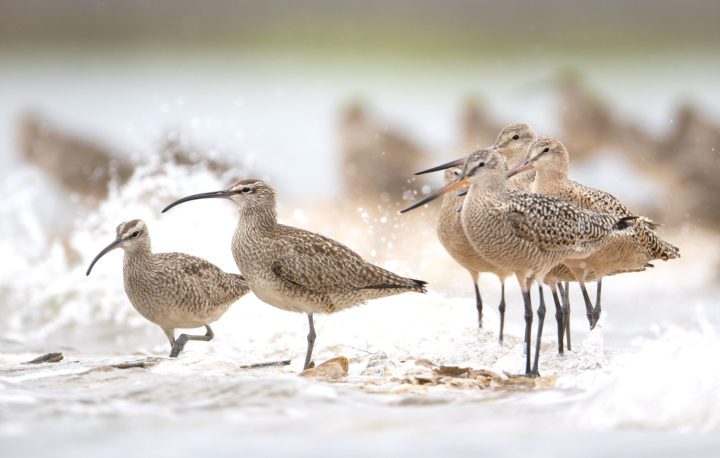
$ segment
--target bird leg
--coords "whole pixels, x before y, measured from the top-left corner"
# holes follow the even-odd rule
[[[593,321],[591,325],[592,330],[597,324],[599,320],[601,312],[601,298],[602,282],[602,278],[596,282],[597,287],[596,292],[596,302],[593,311]]]
[[[209,341],[214,338],[214,334],[212,330],[209,325],[205,325],[206,330],[206,334],[200,336],[196,335],[192,335],[182,334],[176,339],[172,345],[170,356],[172,358],[176,358],[183,349],[186,343],[191,340],[200,341]]]
[[[525,323],[525,342],[526,364],[526,375],[531,376],[531,330],[533,317],[529,287],[528,282],[524,279],[520,282],[521,286],[525,311],[524,315]]]
[[[483,306],[479,288],[477,282],[478,281],[474,281],[474,287],[476,302],[476,306],[478,314],[478,324],[479,328],[482,328],[482,312]]]
[[[555,315],[557,323],[558,341],[558,351],[560,355],[564,354],[564,343],[563,341],[565,330],[563,319],[563,311],[561,303],[558,294],[557,288],[561,287],[559,282],[558,284],[552,285],[551,289],[556,310]]]
[[[565,334],[566,348],[568,351],[572,351],[571,335],[570,326],[570,312],[569,287],[569,282],[564,282],[564,287],[562,283],[558,283],[558,287],[560,291],[560,296],[562,301],[563,307],[563,322],[565,329]]]
[[[537,310],[538,320],[538,326],[536,344],[536,348],[532,371],[531,370],[530,376],[535,377],[539,377],[540,375],[538,369],[539,360],[539,356],[541,348],[541,341],[546,310],[542,285],[538,283],[538,291],[540,300],[540,304]]]
[[[579,281],[579,283],[583,296],[586,308],[586,315],[590,326],[590,330],[594,328],[593,317],[593,305],[590,298],[587,290],[583,281]]]
[[[305,361],[304,363],[303,370],[310,368],[311,361],[316,335],[314,326],[313,313],[307,313],[309,325],[309,332],[307,336],[308,343]]]
[[[500,317],[500,321],[499,342],[501,346],[503,342],[504,323],[505,317],[506,302],[505,304],[505,287],[504,280],[501,280],[501,299],[500,303],[498,307]]]

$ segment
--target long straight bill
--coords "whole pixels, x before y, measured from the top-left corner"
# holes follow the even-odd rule
[[[530,161],[529,160],[517,165],[506,173],[506,178],[509,178],[513,176],[523,172],[531,169],[534,168],[534,164]]]
[[[405,213],[428,203],[445,193],[452,191],[466,184],[467,180],[463,175],[455,181],[435,191],[419,201],[404,209],[399,212],[401,213]]]
[[[447,169],[453,167],[458,167],[463,166],[465,161],[465,157],[459,159],[437,166],[415,173],[414,175],[420,175],[434,172]]]

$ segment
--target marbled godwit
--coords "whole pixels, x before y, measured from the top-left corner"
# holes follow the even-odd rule
[[[243,276],[224,272],[214,265],[202,259],[182,253],[152,253],[149,232],[143,221],[133,220],[119,225],[116,230],[117,238],[94,258],[86,273],[88,276],[97,261],[105,254],[117,248],[124,249],[123,274],[125,291],[135,309],[145,318],[161,327],[172,347],[170,357],[177,357],[189,340],[210,341],[214,335],[209,324],[219,319],[230,306],[250,290]],[[174,334],[175,328],[196,328],[202,326],[206,327],[206,334],[201,336],[182,334],[175,340]]]
[[[482,329],[482,299],[478,284],[478,274],[486,272],[491,273],[497,276],[501,284],[501,300],[498,308],[500,316],[500,323],[499,340],[502,344],[503,338],[505,303],[505,279],[513,273],[508,270],[503,270],[490,263],[477,253],[465,235],[462,225],[459,209],[462,205],[463,198],[453,193],[448,193],[443,196],[441,207],[436,224],[436,229],[439,241],[454,260],[469,272],[473,283],[478,314],[478,324]],[[459,178],[462,172],[460,168],[453,167],[445,171],[445,184],[448,185]]]
[[[580,259],[588,256],[604,244],[608,238],[620,233],[633,224],[635,217],[618,218],[611,215],[587,211],[549,196],[512,190],[506,177],[507,165],[503,156],[494,151],[484,150],[472,153],[465,162],[461,176],[455,181],[404,210],[409,211],[469,182],[470,188],[461,210],[461,220],[465,233],[477,252],[489,261],[513,272],[521,286],[525,308],[526,375],[538,376],[539,351],[545,312],[544,301],[542,297],[538,311],[538,332],[534,363],[531,368],[531,343],[532,309],[529,289],[535,280],[541,281],[557,265],[568,259]]]
[[[570,260],[566,263],[573,272],[581,287],[586,304],[587,316],[592,330],[600,317],[602,277],[617,272],[643,270],[648,262],[658,259],[667,260],[679,257],[679,250],[663,240],[652,230],[659,226],[647,218],[636,215],[617,199],[608,193],[568,180],[569,153],[560,141],[551,137],[541,137],[532,144],[528,152],[527,159],[507,174],[511,176],[524,171],[534,169],[536,174],[531,191],[544,195],[548,195],[590,211],[606,213],[618,217],[637,217],[636,225],[622,236],[610,238],[603,248],[587,258],[580,260]],[[584,283],[592,276],[597,280],[596,305],[592,306]]]
[[[505,298],[505,279],[513,273],[511,271],[502,269],[490,263],[477,253],[467,238],[463,229],[459,210],[462,205],[463,197],[452,193],[446,193],[443,198],[436,226],[438,237],[442,245],[455,261],[467,270],[473,281],[478,313],[479,326],[482,327],[482,301],[477,281],[479,273],[488,272],[497,276],[501,284],[501,300],[498,308],[500,317],[499,341],[502,345],[504,332],[504,315],[506,307]],[[556,283],[563,281],[574,281],[575,279],[571,271],[564,264],[559,264],[552,269],[545,278],[546,283],[552,292],[556,310],[556,318],[558,325],[558,336],[559,354],[564,352],[563,344],[564,324],[565,315],[569,316],[569,305],[562,306],[558,294]],[[461,169],[454,167],[445,171],[445,184],[447,185],[456,180],[462,173]]]
[[[534,130],[529,125],[522,123],[516,123],[507,126],[500,131],[494,144],[486,149],[495,151],[503,155],[509,164],[518,164],[524,159],[527,149],[536,137]],[[558,334],[559,352],[564,353],[562,344],[564,323],[569,320],[570,307],[568,303],[569,299],[563,290],[561,296],[565,305],[561,306],[558,301],[557,286],[552,282],[554,278],[565,282],[575,280],[571,273],[565,266],[557,265],[548,277],[548,286],[551,290],[555,301],[559,332]],[[526,176],[521,175],[511,178],[510,183],[512,188],[520,190],[528,190],[534,178],[534,175]],[[461,166],[467,158],[463,158],[417,173],[422,174],[444,169],[448,167]],[[501,293],[502,297],[499,310],[501,310],[500,341],[502,343],[503,333],[505,301],[504,300],[504,282],[503,280]],[[452,201],[452,197],[446,196],[443,201],[443,205],[448,201]],[[447,208],[443,217],[450,217],[450,213]],[[476,300],[479,301],[479,293],[476,288]],[[457,207],[461,205],[462,200],[460,200]],[[568,346],[571,340],[568,336]]]
[[[426,292],[424,281],[402,277],[367,262],[347,247],[327,237],[301,229],[277,223],[276,191],[262,180],[250,179],[238,182],[227,190],[193,195],[180,199],[166,207],[163,212],[181,203],[192,200],[210,198],[228,198],[239,207],[239,221],[232,243],[232,252],[236,263],[247,280],[250,288],[260,300],[283,310],[306,313],[309,324],[308,343],[304,365],[306,370],[310,365],[316,335],[313,318],[314,313],[331,313],[364,303],[365,301],[411,291]]]

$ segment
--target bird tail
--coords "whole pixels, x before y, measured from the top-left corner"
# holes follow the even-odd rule
[[[650,228],[650,229],[655,230],[663,226],[662,225],[662,224],[656,222],[649,218],[642,216],[637,219],[641,222],[642,222]]]
[[[421,280],[399,277],[404,281],[396,283],[383,283],[367,285],[360,288],[361,289],[393,289],[408,290],[423,293],[427,292],[426,286],[427,282]]]
[[[427,291],[426,284],[427,286],[428,282],[422,280],[414,279],[410,279],[414,284],[415,290],[422,293],[426,293]]]
[[[638,219],[638,216],[626,216],[621,218],[617,221],[613,227],[613,230],[620,231],[628,228],[634,226]]]

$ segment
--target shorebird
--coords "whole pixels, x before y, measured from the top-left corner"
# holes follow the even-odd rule
[[[133,307],[145,318],[161,327],[171,345],[170,357],[177,357],[189,340],[210,341],[214,336],[209,324],[219,319],[230,306],[249,291],[248,284],[241,275],[227,273],[205,260],[182,253],[152,253],[149,232],[144,222],[138,219],[118,224],[116,231],[117,238],[95,257],[87,270],[86,275],[90,274],[93,267],[100,258],[114,249],[122,248],[124,252],[123,273],[125,291]],[[174,334],[175,328],[195,328],[205,326],[206,335],[193,335],[181,334],[176,340]]]
[[[521,123],[516,123],[504,127],[498,135],[494,144],[486,149],[495,151],[503,155],[509,164],[516,164],[522,162],[528,147],[536,137],[534,130],[527,124]],[[571,273],[565,266],[559,265],[554,268],[547,283],[556,301],[556,315],[559,331],[558,336],[559,352],[563,353],[563,336],[562,329],[566,328],[569,320],[570,309],[564,287],[560,287],[563,306],[557,302],[557,286],[550,282],[555,279],[566,282],[575,280]],[[442,219],[446,219],[446,232],[462,230],[461,225],[453,219],[459,219],[459,215],[453,215],[449,203],[454,201],[450,195],[444,197],[442,210],[438,220],[438,234]],[[456,256],[450,252],[447,244],[441,239],[443,245],[453,258],[467,269],[473,275],[472,271],[461,262],[457,256],[465,256],[472,258],[466,262],[471,263],[473,257],[483,258],[476,253],[469,255],[462,244],[462,239],[466,239],[465,235],[458,232],[451,240],[448,235],[449,243],[458,244],[460,254]],[[489,271],[496,274],[501,280],[501,302],[498,308],[500,312],[500,334],[499,339],[502,344],[503,336],[505,303],[504,292],[504,280],[510,273],[503,277],[499,273],[503,270],[496,267],[497,271]],[[510,186],[515,189],[522,190],[528,190],[535,175],[521,175],[510,179]],[[465,161],[466,157],[416,173],[418,175],[455,167],[459,171]],[[480,294],[476,284],[476,304],[482,308]],[[459,208],[463,202],[460,198],[455,206]],[[446,173],[446,185],[449,177]],[[568,346],[570,341],[568,335]]]
[[[478,325],[482,329],[483,309],[482,299],[478,284],[478,275],[485,272],[492,273],[499,279],[501,286],[501,300],[498,308],[500,316],[500,323],[499,342],[503,343],[504,315],[506,306],[505,301],[505,279],[513,273],[492,264],[477,253],[466,236],[462,224],[460,211],[464,198],[454,193],[447,193],[443,197],[436,225],[436,231],[440,242],[451,257],[469,273],[473,283],[478,315]],[[444,174],[445,184],[448,185],[459,178],[462,172],[460,168],[454,167],[446,170]]]
[[[661,259],[666,261],[680,256],[678,248],[661,239],[654,231],[658,225],[646,217],[638,216],[613,196],[606,192],[580,184],[568,179],[569,154],[564,145],[557,139],[550,137],[541,137],[530,146],[526,160],[507,173],[512,176],[528,170],[536,170],[535,178],[531,188],[532,192],[548,195],[591,211],[606,213],[618,217],[633,217],[637,219],[633,227],[622,236],[610,238],[604,247],[586,259],[579,260],[570,260],[566,263],[573,272],[580,285],[586,305],[587,316],[591,329],[597,324],[601,310],[601,296],[602,278],[607,275],[622,272],[644,270],[650,261]],[[596,304],[592,305],[584,283],[592,276],[597,280]]]
[[[163,213],[181,203],[199,199],[222,198],[230,200],[239,207],[239,222],[232,241],[232,251],[235,262],[247,280],[249,287],[258,298],[271,305],[284,310],[305,313],[309,324],[308,344],[304,364],[304,370],[310,367],[316,335],[313,317],[315,313],[332,313],[361,304],[369,300],[407,292],[426,292],[424,281],[402,277],[365,261],[358,254],[335,240],[312,232],[277,223],[276,190],[262,180],[250,179],[240,181],[226,190],[193,195],[179,199],[162,210]]]
[[[461,209],[461,221],[466,234],[476,251],[490,262],[514,273],[521,287],[525,309],[526,376],[539,376],[538,363],[545,309],[542,295],[538,311],[538,330],[534,362],[531,367],[531,330],[533,314],[529,289],[535,280],[542,281],[555,266],[568,259],[580,259],[589,256],[610,238],[632,226],[635,216],[620,218],[607,214],[588,211],[549,196],[518,191],[511,188],[506,177],[507,165],[505,158],[494,150],[481,150],[473,153],[467,158],[460,176],[453,182],[402,211],[408,211],[469,183],[470,188]]]

